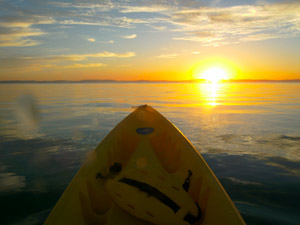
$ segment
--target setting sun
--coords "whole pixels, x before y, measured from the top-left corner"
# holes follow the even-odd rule
[[[201,76],[204,79],[213,83],[216,83],[222,80],[228,79],[228,75],[226,71],[221,68],[216,67],[212,67],[204,71]]]
[[[232,61],[224,58],[218,57],[209,57],[197,62],[191,69],[192,78],[200,81],[204,80],[211,83],[217,83],[223,80],[225,80],[236,79],[239,69],[236,64]]]

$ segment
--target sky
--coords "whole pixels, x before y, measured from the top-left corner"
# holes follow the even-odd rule
[[[31,0],[0,0],[0,80],[75,80],[98,79],[129,80],[180,80],[201,79],[204,72],[216,67],[226,73],[227,79],[300,79],[300,1],[267,0],[263,1],[241,0],[205,0],[201,1],[185,0],[170,1],[166,0],[102,0],[63,1]]]

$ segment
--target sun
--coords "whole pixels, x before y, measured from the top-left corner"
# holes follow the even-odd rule
[[[219,67],[212,67],[207,69],[201,74],[201,78],[206,80],[212,83],[216,83],[222,80],[225,80],[229,78],[228,73],[223,69]]]
[[[211,57],[213,58],[206,58],[199,61],[192,66],[190,72],[191,70],[191,75],[192,79],[197,80],[200,82],[205,81],[211,83],[219,83],[223,80],[227,80],[234,79],[238,76],[239,69],[237,65],[233,62],[225,58],[215,57]]]

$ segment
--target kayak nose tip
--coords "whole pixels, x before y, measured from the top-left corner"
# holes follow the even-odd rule
[[[135,109],[140,109],[145,108],[149,105],[146,104],[142,104],[144,105],[140,105],[134,106],[133,104],[132,108]]]

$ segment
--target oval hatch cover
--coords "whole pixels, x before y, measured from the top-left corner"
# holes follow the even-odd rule
[[[138,128],[137,127],[136,132],[141,135],[146,135],[151,134],[154,130],[154,128],[150,127],[144,127],[140,128]]]

